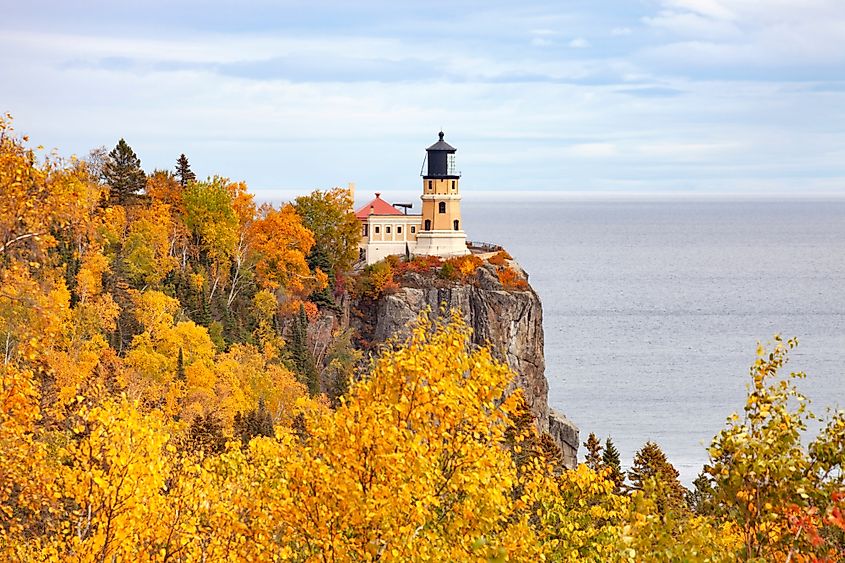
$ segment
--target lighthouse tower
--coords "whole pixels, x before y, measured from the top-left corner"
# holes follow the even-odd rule
[[[422,176],[423,180],[421,227],[417,237],[417,243],[414,253],[420,255],[453,256],[469,254],[466,244],[466,235],[463,229],[460,208],[461,197],[459,187],[460,173],[456,170],[455,161],[456,149],[444,141],[444,134],[441,130],[438,141],[426,149],[427,153]]]

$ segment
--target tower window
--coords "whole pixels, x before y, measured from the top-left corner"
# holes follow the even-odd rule
[[[412,234],[416,233],[416,228],[415,226],[411,226],[411,232]]]
[[[455,190],[456,188],[456,181],[452,180],[451,182],[451,186],[452,190]]]
[[[431,229],[431,220],[427,219],[426,218],[424,225],[424,230],[426,231],[430,231]]]
[[[439,213],[444,214],[446,213],[446,203],[444,202],[439,202],[438,208],[439,212]]]
[[[363,237],[367,237],[368,235],[368,225],[366,224],[363,225],[363,230],[362,235]]]
[[[402,228],[401,226],[397,226],[396,230],[397,234],[401,234],[402,232]]]
[[[379,226],[375,226],[374,228],[375,230],[375,234],[379,234],[380,232],[380,228]]]
[[[386,226],[386,231],[385,229],[386,234],[390,234],[391,232],[391,228],[390,226]]]
[[[453,221],[454,230],[458,231],[459,229],[459,219],[458,221],[457,219]]]
[[[431,190],[433,189],[433,181],[429,180],[428,183],[428,189]]]

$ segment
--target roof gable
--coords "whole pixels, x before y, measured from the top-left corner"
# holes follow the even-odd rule
[[[357,210],[356,209],[355,216],[359,219],[366,219],[370,214],[377,215],[403,215],[405,214],[384,200],[380,198],[380,193],[376,192],[376,198],[371,201]]]

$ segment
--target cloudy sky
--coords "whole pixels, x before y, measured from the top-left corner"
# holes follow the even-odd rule
[[[243,180],[264,197],[355,181],[363,191],[416,189],[424,151],[441,127],[456,147],[465,191],[545,192],[845,195],[845,0],[654,0],[403,2],[395,1],[232,1],[57,2],[4,0],[0,29],[0,110],[13,113],[17,129],[45,146],[80,155],[124,137],[140,156],[144,169],[172,168],[179,153],[186,152],[199,176],[219,174]]]

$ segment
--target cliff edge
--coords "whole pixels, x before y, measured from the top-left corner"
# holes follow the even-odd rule
[[[395,336],[401,337],[408,334],[408,328],[422,310],[428,308],[442,315],[446,309],[459,311],[473,331],[472,337],[474,344],[490,346],[493,353],[516,373],[515,384],[522,388],[529,408],[534,416],[538,430],[549,434],[560,448],[567,468],[577,465],[578,428],[564,416],[548,406],[548,382],[545,376],[543,318],[541,300],[527,281],[527,275],[514,261],[498,259],[498,265],[480,258],[471,276],[458,282],[444,279],[441,269],[436,276],[430,272],[406,270],[396,273],[396,287],[374,299],[359,299],[352,307],[359,312],[350,319],[352,325],[371,348]]]

